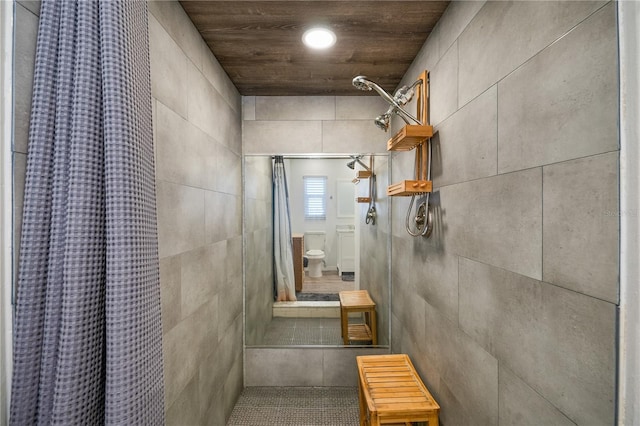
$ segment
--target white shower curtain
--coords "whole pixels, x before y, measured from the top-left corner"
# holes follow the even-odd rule
[[[277,301],[296,301],[293,261],[292,237],[288,196],[288,192],[284,164],[282,156],[276,156],[273,169],[273,198],[274,242],[274,279],[276,298]]]

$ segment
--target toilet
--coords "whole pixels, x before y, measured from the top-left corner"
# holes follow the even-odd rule
[[[309,277],[323,277],[322,268],[325,257],[324,247],[325,245],[326,233],[323,231],[309,231],[304,233],[305,256],[308,260],[308,269]]]

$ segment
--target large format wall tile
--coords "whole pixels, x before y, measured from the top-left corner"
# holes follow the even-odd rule
[[[508,426],[536,425],[555,426],[573,426],[576,424],[563,415],[559,410],[528,386],[508,369],[501,365],[499,369],[499,426]]]
[[[188,59],[184,53],[171,37],[167,33],[153,15],[149,15],[149,35],[150,51],[151,83],[152,95],[182,117],[187,117],[187,79],[186,81]]]
[[[473,18],[484,5],[486,1],[479,0],[477,1],[457,1],[451,2],[447,8],[445,13],[438,22],[437,27],[439,33],[437,38],[438,42],[438,50],[443,55],[455,41]]]
[[[544,280],[567,288],[615,303],[618,301],[618,277],[619,265],[618,246],[619,242],[618,191],[618,153],[615,152],[552,165],[544,168],[544,196],[543,257]]]
[[[41,5],[41,1],[39,0],[17,0],[16,3],[21,5],[34,14],[34,15],[39,16],[40,14]]]
[[[207,162],[207,169],[209,172],[209,181],[214,181],[214,189],[217,191],[238,196],[242,194],[242,168],[240,155],[239,155],[227,147],[217,143],[217,150],[215,158]]]
[[[14,91],[14,131],[13,148],[15,152],[27,153],[28,137],[29,131],[35,60],[36,45],[39,18],[18,2],[15,7],[15,24]]]
[[[226,274],[220,286],[218,313],[218,335],[220,338],[225,335],[233,324],[237,317],[242,315],[243,301],[242,270],[242,237],[239,235],[226,241],[226,256],[223,260],[225,265]]]
[[[372,121],[378,116],[386,111],[389,105],[379,96],[337,96],[335,99],[335,104],[336,108],[335,115],[335,120],[370,120]]]
[[[538,279],[542,278],[542,174],[540,169],[531,169],[520,172],[497,176],[445,187],[440,190],[445,249],[456,254],[481,261]]]
[[[392,247],[394,259],[398,256],[406,259],[401,263],[393,263],[399,267],[394,268],[394,277],[398,282],[396,288],[404,288],[410,284],[412,291],[406,296],[410,299],[417,295],[452,321],[456,321],[458,316],[458,262],[457,257],[445,252],[435,250],[426,239],[394,237]],[[399,313],[400,318],[405,314]],[[394,305],[398,302],[394,300]]]
[[[256,120],[271,121],[278,121],[282,120],[287,121],[299,120],[303,121],[318,120],[335,120],[335,97],[331,96],[259,96],[254,99],[256,99],[255,112],[256,110]]]
[[[205,356],[199,368],[198,375],[198,380],[200,389],[201,401],[200,409],[204,414],[209,410],[210,404],[224,404],[224,399],[218,399],[215,394],[227,386],[227,379],[237,380],[240,387],[243,382],[242,377],[236,378],[237,371],[233,371],[237,364],[242,365],[242,316],[238,315],[223,335],[218,334],[219,341],[215,349]],[[231,399],[240,392],[235,394],[228,389]],[[219,410],[223,410],[222,405],[213,406]],[[222,300],[219,300],[219,306],[226,302]]]
[[[439,398],[446,402],[448,409],[441,412],[442,419],[444,424],[465,425],[469,424],[488,425],[497,424],[498,416],[498,361],[483,348],[458,329],[456,322],[449,321],[430,305],[426,304],[425,318],[426,322],[425,354],[433,363],[440,376]]]
[[[204,246],[181,255],[181,312],[183,317],[190,315],[215,296],[225,284],[226,272],[226,241],[222,241],[217,243]]]
[[[26,178],[27,155],[25,154],[14,152],[13,157],[13,245],[13,267],[14,274],[13,279],[16,286],[19,278],[19,256],[21,244],[21,240],[23,221],[23,213]]]
[[[460,328],[490,352],[541,395],[578,424],[612,424],[614,419],[616,307],[612,304],[491,266],[465,259],[460,259]]]
[[[402,323],[408,325],[406,329],[409,335],[408,337],[418,342],[424,342],[425,338],[424,319],[426,301],[420,297],[416,297],[417,292],[416,283],[409,279],[405,279],[402,272],[407,270],[398,268],[400,270],[394,270],[392,276],[392,313],[395,314]]]
[[[198,376],[193,376],[172,404],[165,402],[165,420],[167,425],[198,425],[200,422],[200,409],[199,411],[200,399]]]
[[[610,47],[616,44],[615,10],[614,3],[610,3],[558,41],[541,52],[498,84],[498,105],[499,173],[508,172],[614,150],[618,149],[617,117],[618,113],[616,50]]]
[[[217,328],[209,326],[217,321],[217,298],[214,298],[200,308],[192,315],[187,317],[167,333],[163,337],[164,370],[165,384],[165,405],[169,406],[178,398],[192,378],[197,375],[199,364],[205,359],[205,355],[209,353],[212,343],[217,343]]]
[[[519,2],[507,2],[498,1],[486,3],[474,18],[458,39],[460,60],[459,78],[460,80],[458,104],[462,106],[518,67],[535,54],[562,36],[573,27],[599,8],[605,2],[584,2],[580,1],[548,2],[527,1]]]
[[[244,154],[271,154],[294,153],[317,153],[322,152],[322,122],[317,121],[243,121],[243,148]]]
[[[240,113],[242,108],[242,100],[237,89],[228,77],[225,71],[212,53],[204,41],[201,45],[203,52],[203,74],[216,90],[231,107],[236,114]]]
[[[241,139],[240,131],[241,123],[237,113],[230,106],[197,68],[193,64],[189,64],[188,71],[189,86],[187,87],[188,109],[188,118],[190,122],[201,129],[216,140],[228,147],[232,141]]]
[[[242,119],[245,121],[251,121],[255,120],[256,110],[256,96],[242,96]]]
[[[172,1],[148,1],[149,11],[168,34],[184,52],[194,65],[202,70],[202,61],[203,51],[201,47],[204,43],[198,32],[191,21],[178,2]]]
[[[413,268],[405,273],[413,275],[416,285],[417,294],[443,315],[452,321],[456,321],[458,314],[458,257],[436,249],[424,239],[418,237],[411,240],[413,247]]]
[[[309,366],[323,366],[323,350],[282,348],[273,349],[261,348],[246,348],[245,386],[323,386],[323,368],[309,368]]]
[[[389,136],[384,132],[378,129],[372,121],[366,120],[347,120],[343,121],[322,121],[322,153],[343,153],[347,154],[358,153],[386,153],[386,142]]]
[[[432,177],[435,187],[441,187],[447,185],[495,175],[497,168],[497,91],[495,85],[437,126],[432,148],[433,161]]]
[[[458,45],[456,41],[443,55],[439,62],[430,72],[429,78],[430,82],[430,91],[429,95],[430,107],[430,123],[436,125],[448,117],[458,109]],[[414,112],[415,108],[410,111]]]
[[[195,188],[178,185],[161,181],[157,181],[157,190],[158,231],[159,253],[160,257],[175,255],[204,245],[205,239],[204,229],[205,225],[204,210],[204,191]]]
[[[241,234],[242,216],[242,212],[241,197],[212,191],[205,192],[205,225],[206,239],[207,243],[218,242]]]
[[[406,85],[410,87],[424,70],[431,71],[436,67],[442,53],[439,50],[439,43],[440,25],[436,26],[416,56],[400,83],[399,86]],[[412,101],[405,106],[406,111],[416,112],[416,97]],[[398,117],[394,117],[391,124],[398,125],[404,122]],[[399,130],[396,126],[395,131]]]
[[[181,259],[179,254],[175,256],[162,258],[159,262],[160,283],[161,295],[161,308],[163,333],[166,333],[170,330],[182,320],[181,301]]]
[[[342,348],[333,348],[329,349],[322,349],[323,357],[323,386],[333,387],[338,386],[358,386],[358,372],[356,360],[356,356],[377,355],[387,354],[389,351],[385,348],[355,348],[346,350]]]
[[[160,102],[156,102],[156,113],[157,119],[155,124],[156,134],[155,142],[156,146],[156,178],[170,182],[202,188],[213,189],[214,182],[209,178],[211,172],[207,166],[216,156],[216,144],[213,139]]]

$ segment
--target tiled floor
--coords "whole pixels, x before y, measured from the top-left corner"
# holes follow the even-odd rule
[[[226,426],[311,426],[320,425],[343,426],[357,426],[359,422],[359,411],[357,387],[324,387],[320,388],[298,387],[249,387],[244,389]]]
[[[340,318],[292,318],[279,317],[273,318],[266,331],[263,342],[263,345],[342,345],[340,322]]]
[[[341,335],[341,326],[339,318],[298,318],[276,317],[273,318],[266,331],[262,344],[267,346],[300,345],[319,345],[340,346],[344,344]],[[350,318],[350,324],[362,322],[362,319]]]

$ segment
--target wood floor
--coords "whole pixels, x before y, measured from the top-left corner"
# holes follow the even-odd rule
[[[312,278],[307,275],[306,274],[303,281],[302,292],[305,293],[321,293],[325,294],[330,293],[337,293],[341,291],[354,290],[354,281],[342,281],[341,277],[335,273],[330,273],[324,272],[322,277],[316,278]]]

